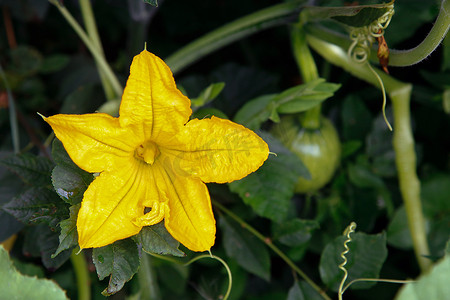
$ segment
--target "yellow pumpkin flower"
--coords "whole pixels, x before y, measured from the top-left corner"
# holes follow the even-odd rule
[[[143,226],[153,225],[163,220],[168,231],[177,240],[192,251],[208,251],[214,244],[216,227],[209,194],[205,182],[225,183],[240,179],[259,168],[267,158],[269,150],[267,144],[251,130],[230,121],[218,118],[189,120],[191,113],[190,100],[178,90],[169,67],[158,57],[145,50],[133,59],[127,84],[123,94],[118,118],[102,113],[78,115],[59,114],[44,119],[52,128],[73,161],[83,170],[93,173],[100,173],[90,185],[84,194],[77,221],[77,226],[80,248],[101,247],[137,234]]]

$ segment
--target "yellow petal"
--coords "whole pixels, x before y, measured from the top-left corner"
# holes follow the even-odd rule
[[[259,168],[267,158],[269,152],[268,145],[258,136],[250,130],[236,123],[222,119],[213,116],[211,119],[193,120],[187,123],[182,131],[176,136],[177,140],[160,147],[161,151],[170,156],[174,171],[180,176],[193,176],[198,177],[205,182],[215,182],[220,183],[229,182],[240,179]]]
[[[93,181],[86,191],[82,202],[77,221],[77,226],[79,238],[79,244],[81,248],[101,247],[112,243],[117,240],[123,239],[134,235],[138,233],[142,227],[141,221],[135,222],[144,216],[144,209],[151,206],[150,201],[157,201],[159,195],[153,175],[152,167],[145,163],[132,158],[117,165],[118,168],[110,172],[103,172]],[[160,215],[159,219],[153,218],[154,224],[160,222],[162,218]]]
[[[215,237],[215,221],[211,206],[209,193],[205,184],[198,179],[176,176],[170,168],[171,165],[163,167],[164,162],[159,159],[155,165],[155,174],[162,182],[158,187],[164,191],[169,199],[168,204],[168,210],[165,214],[165,227],[174,238],[189,249],[193,251],[204,251],[208,250],[214,245]]]
[[[130,70],[130,74],[122,98],[120,109],[120,124],[123,126],[133,126],[137,130],[144,134],[146,139],[159,140],[167,139],[180,130],[183,125],[187,122],[192,112],[190,108],[190,100],[181,93],[177,88],[172,74],[169,68],[161,59],[145,50],[138,55],[134,57]]]
[[[129,130],[120,127],[118,119],[102,113],[94,113],[96,114],[74,115],[67,115],[61,114],[49,117],[44,119],[53,129],[57,138],[60,139],[72,160],[81,168],[89,172],[100,172],[113,168],[115,161],[132,156],[135,148],[142,141]]]

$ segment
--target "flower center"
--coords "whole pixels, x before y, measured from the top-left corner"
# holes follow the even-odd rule
[[[160,155],[160,151],[158,147],[155,143],[150,141],[146,141],[141,145],[137,147],[135,151],[135,155],[139,158],[143,160],[148,164],[152,165],[157,157]]]

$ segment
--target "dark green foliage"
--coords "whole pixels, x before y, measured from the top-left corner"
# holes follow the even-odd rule
[[[161,222],[152,226],[147,226],[143,228],[135,238],[136,242],[141,245],[144,251],[150,253],[154,253],[162,255],[170,255],[182,257],[186,255],[180,250],[178,248],[180,244],[172,237],[164,226],[164,222]]]
[[[431,258],[437,265],[425,276],[420,277],[399,184],[392,139],[394,134],[388,130],[380,112],[382,97],[378,86],[371,86],[312,52],[321,79],[305,84],[299,73],[289,41],[289,25],[304,22],[306,35],[327,39],[328,30],[339,32],[330,41],[348,49],[348,27],[367,26],[387,11],[381,1],[370,1],[366,7],[344,6],[346,0],[316,1],[322,7],[302,8],[308,1],[288,1],[297,10],[272,21],[288,24],[260,32],[259,24],[251,29],[254,34],[206,56],[175,74],[176,83],[192,100],[193,118],[218,117],[231,119],[257,132],[269,145],[272,154],[260,169],[239,181],[224,185],[208,184],[213,199],[248,223],[242,226],[213,204],[217,225],[216,242],[211,252],[227,261],[233,276],[233,288],[229,300],[276,299],[324,299],[267,245],[277,246],[333,300],[343,275],[339,267],[345,238],[341,233],[352,220],[358,223],[348,255],[349,281],[361,277],[379,277],[397,279],[418,278],[419,282],[404,285],[357,283],[345,292],[344,299],[444,299],[449,293],[448,242],[450,223],[449,131],[450,95],[448,81],[450,62],[450,37],[446,37],[443,44],[423,63],[403,68],[388,67],[393,77],[412,84],[411,121],[417,156],[416,170],[421,181],[421,197]],[[96,112],[106,99],[94,57],[48,0],[2,1],[5,38],[0,40],[0,60],[14,97],[19,122],[20,154],[12,155],[11,113],[4,81],[0,81],[0,242],[12,236],[17,238],[9,253],[22,274],[50,278],[65,290],[69,299],[79,298],[74,269],[68,260],[73,251],[78,251],[76,222],[83,195],[94,177],[74,164],[59,141],[53,141],[51,159],[45,158],[50,128],[35,112],[48,116],[58,113],[76,114]],[[195,39],[231,21],[278,4],[272,1],[171,1],[137,0],[140,11],[132,11],[129,1],[91,1],[107,61],[124,87],[132,57],[141,51],[146,40],[148,50],[165,59]],[[114,297],[135,299],[149,295],[140,289],[150,287],[133,276],[140,268],[151,268],[162,299],[219,299],[229,283],[224,268],[212,260],[202,259],[186,267],[184,263],[201,254],[189,251],[170,236],[162,223],[147,227],[135,236],[98,249],[83,249],[79,255],[92,256],[100,281],[89,263],[92,299],[100,299],[105,285],[104,296],[120,292]],[[336,125],[342,145],[341,163],[332,180],[319,191],[305,195],[294,195],[294,186],[299,177],[309,178],[310,174],[303,163],[267,133],[283,114],[301,113],[320,104],[323,114]],[[440,1],[395,1],[395,14],[385,34],[389,48],[406,49],[420,44],[436,18]],[[5,252],[1,251],[1,259],[7,267],[0,282],[0,290],[8,299],[18,295],[26,298],[51,299],[46,282],[20,276],[11,268]],[[77,1],[60,1],[82,24],[83,18]],[[14,47],[5,33],[13,32],[20,46]],[[386,110],[389,121],[394,124],[389,96]],[[261,233],[262,241],[248,231],[248,224]],[[151,263],[141,266],[140,255],[148,254]],[[149,256],[152,254],[164,255],[180,264]],[[1,285],[17,274],[17,285]],[[377,67],[375,42],[370,62]],[[6,24],[10,12],[12,28]],[[107,104],[118,104],[120,97]],[[386,241],[390,247],[387,259]]]
[[[36,186],[47,186],[51,184],[49,176],[48,176],[52,169],[53,169],[54,165],[49,159],[42,157],[37,156],[30,154],[19,154],[2,159],[0,162],[12,172],[18,175],[25,183]]]
[[[51,179],[55,190],[62,200],[71,205],[78,204],[81,202],[84,193],[90,183],[92,182],[93,178],[92,174],[82,170],[76,165],[72,161],[65,150],[62,144],[59,140],[55,139],[52,146],[52,155],[57,165],[53,170]]]
[[[61,201],[53,191],[46,188],[31,187],[11,200],[11,201],[3,206],[3,210],[14,216],[17,219],[26,224],[46,223],[47,224],[54,229],[60,221],[68,216],[67,206]]]
[[[59,300],[68,299],[65,293],[55,282],[45,279],[39,279],[36,277],[25,276],[18,272],[10,259],[6,250],[0,246],[0,264],[2,267],[2,271],[0,274],[0,288],[2,291],[2,297],[5,299],[17,299],[19,294],[21,298],[27,299],[46,300]]]
[[[345,267],[348,272],[348,282],[358,278],[378,278],[383,264],[387,257],[386,238],[386,234],[370,235],[358,232],[351,235],[352,241],[347,244],[350,252],[345,255],[347,259],[347,263]],[[347,236],[340,236],[326,246],[321,257],[319,269],[322,280],[333,290],[337,292],[340,283],[343,277],[343,271],[337,267],[344,261],[340,254],[345,250],[343,242],[347,240]],[[359,289],[364,289],[376,284],[372,282],[363,282],[361,283],[356,283],[350,288]]]
[[[290,152],[268,133],[261,133],[261,136],[268,142],[270,150],[277,154],[275,156],[270,154],[268,159],[260,169],[244,178],[229,184],[231,191],[238,193],[246,204],[250,205],[257,214],[276,221],[281,221],[285,219],[292,207],[291,199],[294,193],[294,187],[300,175],[308,179],[309,172],[298,157]]]
[[[270,258],[267,249],[263,243],[257,239],[247,231],[243,230],[239,225],[225,217],[221,217],[220,220],[220,226],[223,232],[224,245],[227,255],[233,258],[246,270],[268,281],[270,280]]]
[[[94,249],[92,255],[95,266],[100,280],[110,276],[108,287],[101,293],[105,296],[108,296],[117,292],[122,288],[124,284],[132,278],[139,268],[140,260],[137,245],[131,240],[127,239],[125,240],[118,241],[110,245],[103,247]]]

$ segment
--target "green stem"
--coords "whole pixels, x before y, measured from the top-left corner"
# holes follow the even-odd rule
[[[317,67],[308,45],[306,39],[306,35],[303,29],[301,24],[296,24],[292,26],[291,33],[291,42],[293,50],[293,53],[303,80],[305,83],[310,82],[319,78]],[[300,122],[303,128],[312,129],[316,129],[320,128],[321,110],[321,104],[319,104],[314,107],[308,110],[301,115]]]
[[[227,290],[224,296],[219,298],[220,299],[227,300],[231,292],[232,286],[232,274],[230,269],[227,263],[221,258],[217,256],[211,254],[211,252],[208,254],[200,255],[192,259],[185,263],[171,257],[154,253],[147,253],[150,255],[163,260],[173,263],[185,266],[186,267],[198,260],[201,259],[206,258],[210,258],[219,261],[225,268],[228,276],[229,282]]]
[[[265,29],[279,25],[286,24],[298,18],[298,14],[305,0],[296,0],[276,5],[270,7],[256,12],[236,20],[221,27],[203,36],[180,49],[165,60],[167,64],[171,69],[174,74],[182,70],[193,63],[216,50],[232,43],[237,40]]]
[[[7,79],[2,67],[0,66],[0,75],[4,83],[5,88],[7,95],[8,101],[9,113],[11,132],[12,141],[13,145],[14,153],[17,154],[20,152],[20,146],[19,129],[15,104],[14,98],[12,93]]]
[[[143,252],[141,259],[141,265],[139,269],[138,276],[140,287],[140,298],[138,299],[145,300],[160,300],[161,297],[154,270],[152,266],[152,259],[147,253]]]
[[[390,49],[389,62],[389,66],[408,66],[416,64],[422,61],[430,55],[437,48],[448,32],[450,25],[450,0],[443,0],[441,6],[439,14],[432,28],[427,36],[419,45],[414,48],[406,50],[400,50]],[[308,34],[316,37],[346,49],[350,46],[351,42],[349,38],[341,33],[329,29],[315,23],[309,23],[305,25],[305,29]],[[377,46],[372,46],[370,58],[373,62],[378,61],[377,54]]]
[[[114,73],[107,62],[91,39],[90,39],[82,28],[66,8],[57,0],[49,0],[49,2],[56,6],[65,19],[78,35],[90,51],[94,58],[100,69],[102,69],[105,75],[108,79],[116,95],[121,95],[123,91],[123,87],[122,87]]]
[[[319,104],[314,107],[306,111],[299,117],[299,121],[302,127],[308,129],[312,130],[316,130],[320,128],[321,126],[321,104]]]
[[[228,299],[231,292],[232,286],[232,274],[230,269],[227,263],[221,258],[217,256],[211,254],[211,251],[209,255],[201,255],[194,258],[188,262],[183,265],[187,266],[191,264],[200,259],[206,258],[210,258],[214,259],[218,261],[225,267],[228,277],[229,282],[225,295],[219,299],[227,300]]]
[[[420,182],[416,173],[416,158],[414,150],[414,142],[411,129],[409,105],[411,85],[401,82],[377,69],[374,69],[383,82],[387,92],[393,103],[394,125],[394,132],[393,141],[396,158],[400,188],[407,213],[408,222],[415,252],[418,263],[423,271],[427,270],[431,264],[421,256],[429,254],[427,241],[425,231],[425,224],[420,199]],[[373,74],[369,67],[368,63],[360,64],[353,62],[352,60],[342,48],[319,39],[313,36],[307,35],[307,40],[311,47],[327,60],[349,72],[356,77],[366,81],[376,87],[379,87],[378,80]]]
[[[79,0],[80,7],[87,33],[90,39],[94,45],[97,49],[98,53],[104,58],[105,58],[104,52],[98,32],[90,0]],[[99,67],[98,61],[96,62],[105,95],[108,100],[112,100],[117,98],[121,96],[120,94],[115,94],[114,90],[103,69]]]
[[[373,74],[367,63],[359,64],[354,62],[347,54],[347,52],[340,47],[318,38],[313,35],[307,34],[307,39],[308,43],[314,50],[331,63],[344,69],[356,77],[361,79],[377,87],[380,87],[378,80]],[[396,79],[377,69],[373,69],[380,77],[384,84],[387,92],[393,91],[405,86],[406,84]]]
[[[277,247],[274,245],[270,239],[264,236],[234,213],[226,208],[218,202],[212,199],[213,204],[222,211],[237,222],[244,228],[264,243],[281,258],[299,275],[325,299],[330,300],[332,299],[315,283],[297,266],[295,264],[292,260]]]
[[[293,51],[294,56],[296,61],[303,80],[305,82],[310,82],[318,78],[319,78],[317,67],[306,40],[306,36],[305,32],[300,24],[296,24],[292,26],[291,33],[291,43]]]
[[[423,214],[420,196],[420,182],[416,173],[416,155],[414,147],[414,140],[411,128],[410,111],[410,100],[412,85],[407,85],[401,89],[396,90],[389,93],[393,106],[394,122],[395,132],[394,130],[393,144],[396,155],[396,162],[398,173],[400,188],[404,201],[408,222],[409,229],[411,233],[416,258],[422,271],[428,270],[431,265],[431,261],[425,257],[429,254],[425,228],[425,222]]]
[[[70,257],[74,270],[76,278],[78,294],[78,300],[90,300],[91,298],[90,283],[89,274],[86,261],[83,252],[77,254],[77,251],[74,249]]]
[[[409,66],[420,62],[430,55],[439,45],[446,35],[450,26],[450,0],[442,0],[441,6],[439,14],[432,28],[427,36],[417,47],[407,50],[390,50],[389,63],[390,66]]]

